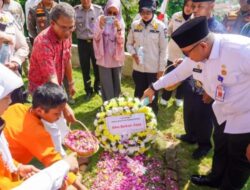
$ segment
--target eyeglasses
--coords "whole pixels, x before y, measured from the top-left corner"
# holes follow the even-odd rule
[[[60,24],[53,20],[56,24],[57,25],[65,32],[69,32],[67,31],[73,32],[75,30],[76,26],[75,25],[73,26],[68,27],[60,25]]]
[[[194,46],[187,52],[184,52],[183,50],[183,54],[187,57],[189,57],[190,53],[198,46],[199,46],[201,42],[199,43]]]
[[[118,14],[118,12],[108,11],[107,14],[111,16],[117,16]]]

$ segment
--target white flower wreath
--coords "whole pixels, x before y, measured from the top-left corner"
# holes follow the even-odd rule
[[[102,147],[107,151],[119,152],[123,154],[127,154],[131,155],[140,153],[141,154],[148,150],[153,142],[154,142],[157,131],[156,129],[157,123],[156,117],[154,113],[150,107],[144,106],[138,98],[132,98],[121,97],[115,98],[104,102],[103,106],[101,107],[101,111],[96,114],[96,118],[94,124],[96,127],[95,134],[97,138],[98,138],[100,142]],[[145,116],[145,120],[146,126],[144,131],[136,132],[129,134],[125,134],[121,135],[115,134],[110,133],[107,124],[107,117],[114,116],[128,116],[133,114],[137,114],[142,112]]]

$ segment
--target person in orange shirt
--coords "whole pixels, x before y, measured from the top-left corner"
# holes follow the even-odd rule
[[[22,79],[9,69],[1,64],[0,65],[0,189],[3,190],[15,189],[16,190],[27,190],[31,189],[42,190],[52,190],[61,188],[64,178],[68,171],[77,172],[79,168],[75,155],[71,155],[66,157],[62,160],[56,162],[49,167],[41,171],[33,166],[20,164],[14,161],[9,150],[8,143],[4,135],[2,132],[5,126],[5,121],[1,117],[4,112],[8,107],[11,102],[10,94],[16,89],[23,85]]]
[[[62,146],[61,132],[59,128],[63,128],[52,125],[61,120],[62,112],[65,107],[67,100],[67,96],[63,89],[59,85],[49,82],[37,88],[33,94],[32,107],[21,104],[15,104],[9,107],[2,116],[6,123],[6,127],[4,129],[4,133],[9,145],[10,150],[13,158],[19,162],[26,164],[30,162],[33,158],[37,158],[46,168],[55,162],[62,159],[66,154],[63,149]],[[73,173],[69,173],[67,181],[78,189],[86,189],[84,185],[79,181]],[[66,126],[62,121],[59,123]]]

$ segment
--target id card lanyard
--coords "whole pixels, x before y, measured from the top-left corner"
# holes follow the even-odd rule
[[[224,102],[225,95],[226,91],[225,93],[225,86],[224,88],[223,83],[224,77],[220,75],[218,75],[217,81],[218,79],[219,83],[216,88],[215,96],[215,100],[219,101],[220,102]]]

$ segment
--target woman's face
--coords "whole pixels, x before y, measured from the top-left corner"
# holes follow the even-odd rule
[[[113,16],[117,17],[119,13],[118,9],[114,7],[109,7],[107,10],[107,15],[109,16]]]
[[[140,15],[143,21],[147,21],[146,22],[151,20],[153,16],[153,12],[151,10],[147,9],[142,9],[140,13]]]
[[[193,13],[192,0],[188,0],[190,1],[187,1],[184,7],[184,13],[187,15],[191,15]]]

